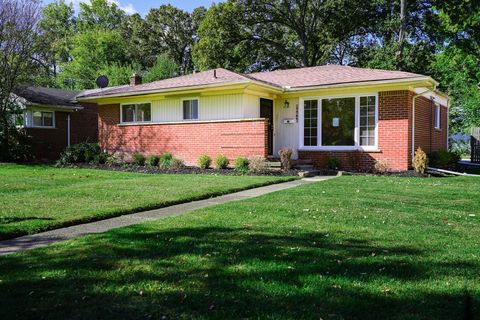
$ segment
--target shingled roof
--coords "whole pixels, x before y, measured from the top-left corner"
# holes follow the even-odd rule
[[[377,81],[426,79],[428,77],[418,74],[399,71],[392,71],[358,68],[348,66],[332,65],[326,65],[314,67],[302,68],[247,74],[240,74],[221,68],[163,80],[134,86],[126,85],[102,89],[88,90],[79,95],[80,98],[85,98],[116,95],[131,95],[157,91],[166,91],[205,86],[225,85],[239,83],[249,83],[253,82],[262,83],[286,91],[296,88],[301,89],[303,88]]]
[[[26,100],[30,104],[36,104],[40,105],[61,107],[72,108],[76,108],[81,107],[76,103],[76,98],[80,93],[80,91],[67,90],[61,89],[43,87],[25,86],[20,86],[14,89],[14,94]]]

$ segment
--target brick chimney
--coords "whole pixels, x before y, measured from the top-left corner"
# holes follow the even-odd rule
[[[140,75],[135,72],[130,78],[130,86],[134,86],[142,84],[142,77]]]

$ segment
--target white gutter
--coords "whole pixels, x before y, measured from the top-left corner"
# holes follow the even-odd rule
[[[413,96],[412,101],[413,99],[412,106],[412,130],[411,135],[412,133],[411,142],[411,151],[412,163],[415,155],[415,106],[416,98],[420,97],[429,92],[434,92],[434,89],[428,89],[425,91],[420,93]]]
[[[388,80],[381,80],[363,81],[349,82],[334,84],[315,86],[292,87],[284,87],[286,93],[291,92],[304,91],[308,91],[327,88],[346,87],[357,86],[362,85],[366,86],[371,85],[388,84],[417,82],[420,81],[428,81],[435,85],[435,87],[439,83],[430,77],[413,77],[409,78]]]

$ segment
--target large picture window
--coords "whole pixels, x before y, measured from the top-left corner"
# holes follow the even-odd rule
[[[143,103],[141,104],[128,104],[122,105],[122,122],[125,123],[148,122],[152,121],[151,120],[151,103]]]
[[[301,130],[303,147],[310,148],[339,150],[375,148],[377,143],[377,97],[373,95],[369,96],[334,97],[330,98],[307,99],[303,100],[302,121]]]
[[[322,99],[322,146],[355,146],[355,98],[337,98],[333,99]]]

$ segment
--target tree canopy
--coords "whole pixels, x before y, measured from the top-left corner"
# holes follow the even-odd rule
[[[441,88],[452,97],[452,129],[461,130],[480,125],[480,99],[479,95],[480,71],[480,7],[479,1],[463,0],[377,0],[369,1],[347,0],[227,0],[213,5],[208,9],[200,7],[190,13],[167,4],[151,9],[143,18],[140,14],[127,15],[114,1],[98,0],[80,3],[78,13],[63,0],[57,0],[43,7],[43,16],[38,26],[39,36],[35,38],[33,59],[35,67],[33,82],[44,85],[82,89],[95,87],[95,78],[102,74],[109,76],[111,85],[127,83],[133,71],[142,74],[146,82],[217,67],[222,67],[240,72],[264,71],[287,68],[328,64],[338,64],[394,70],[402,70],[429,75],[440,81]]]

